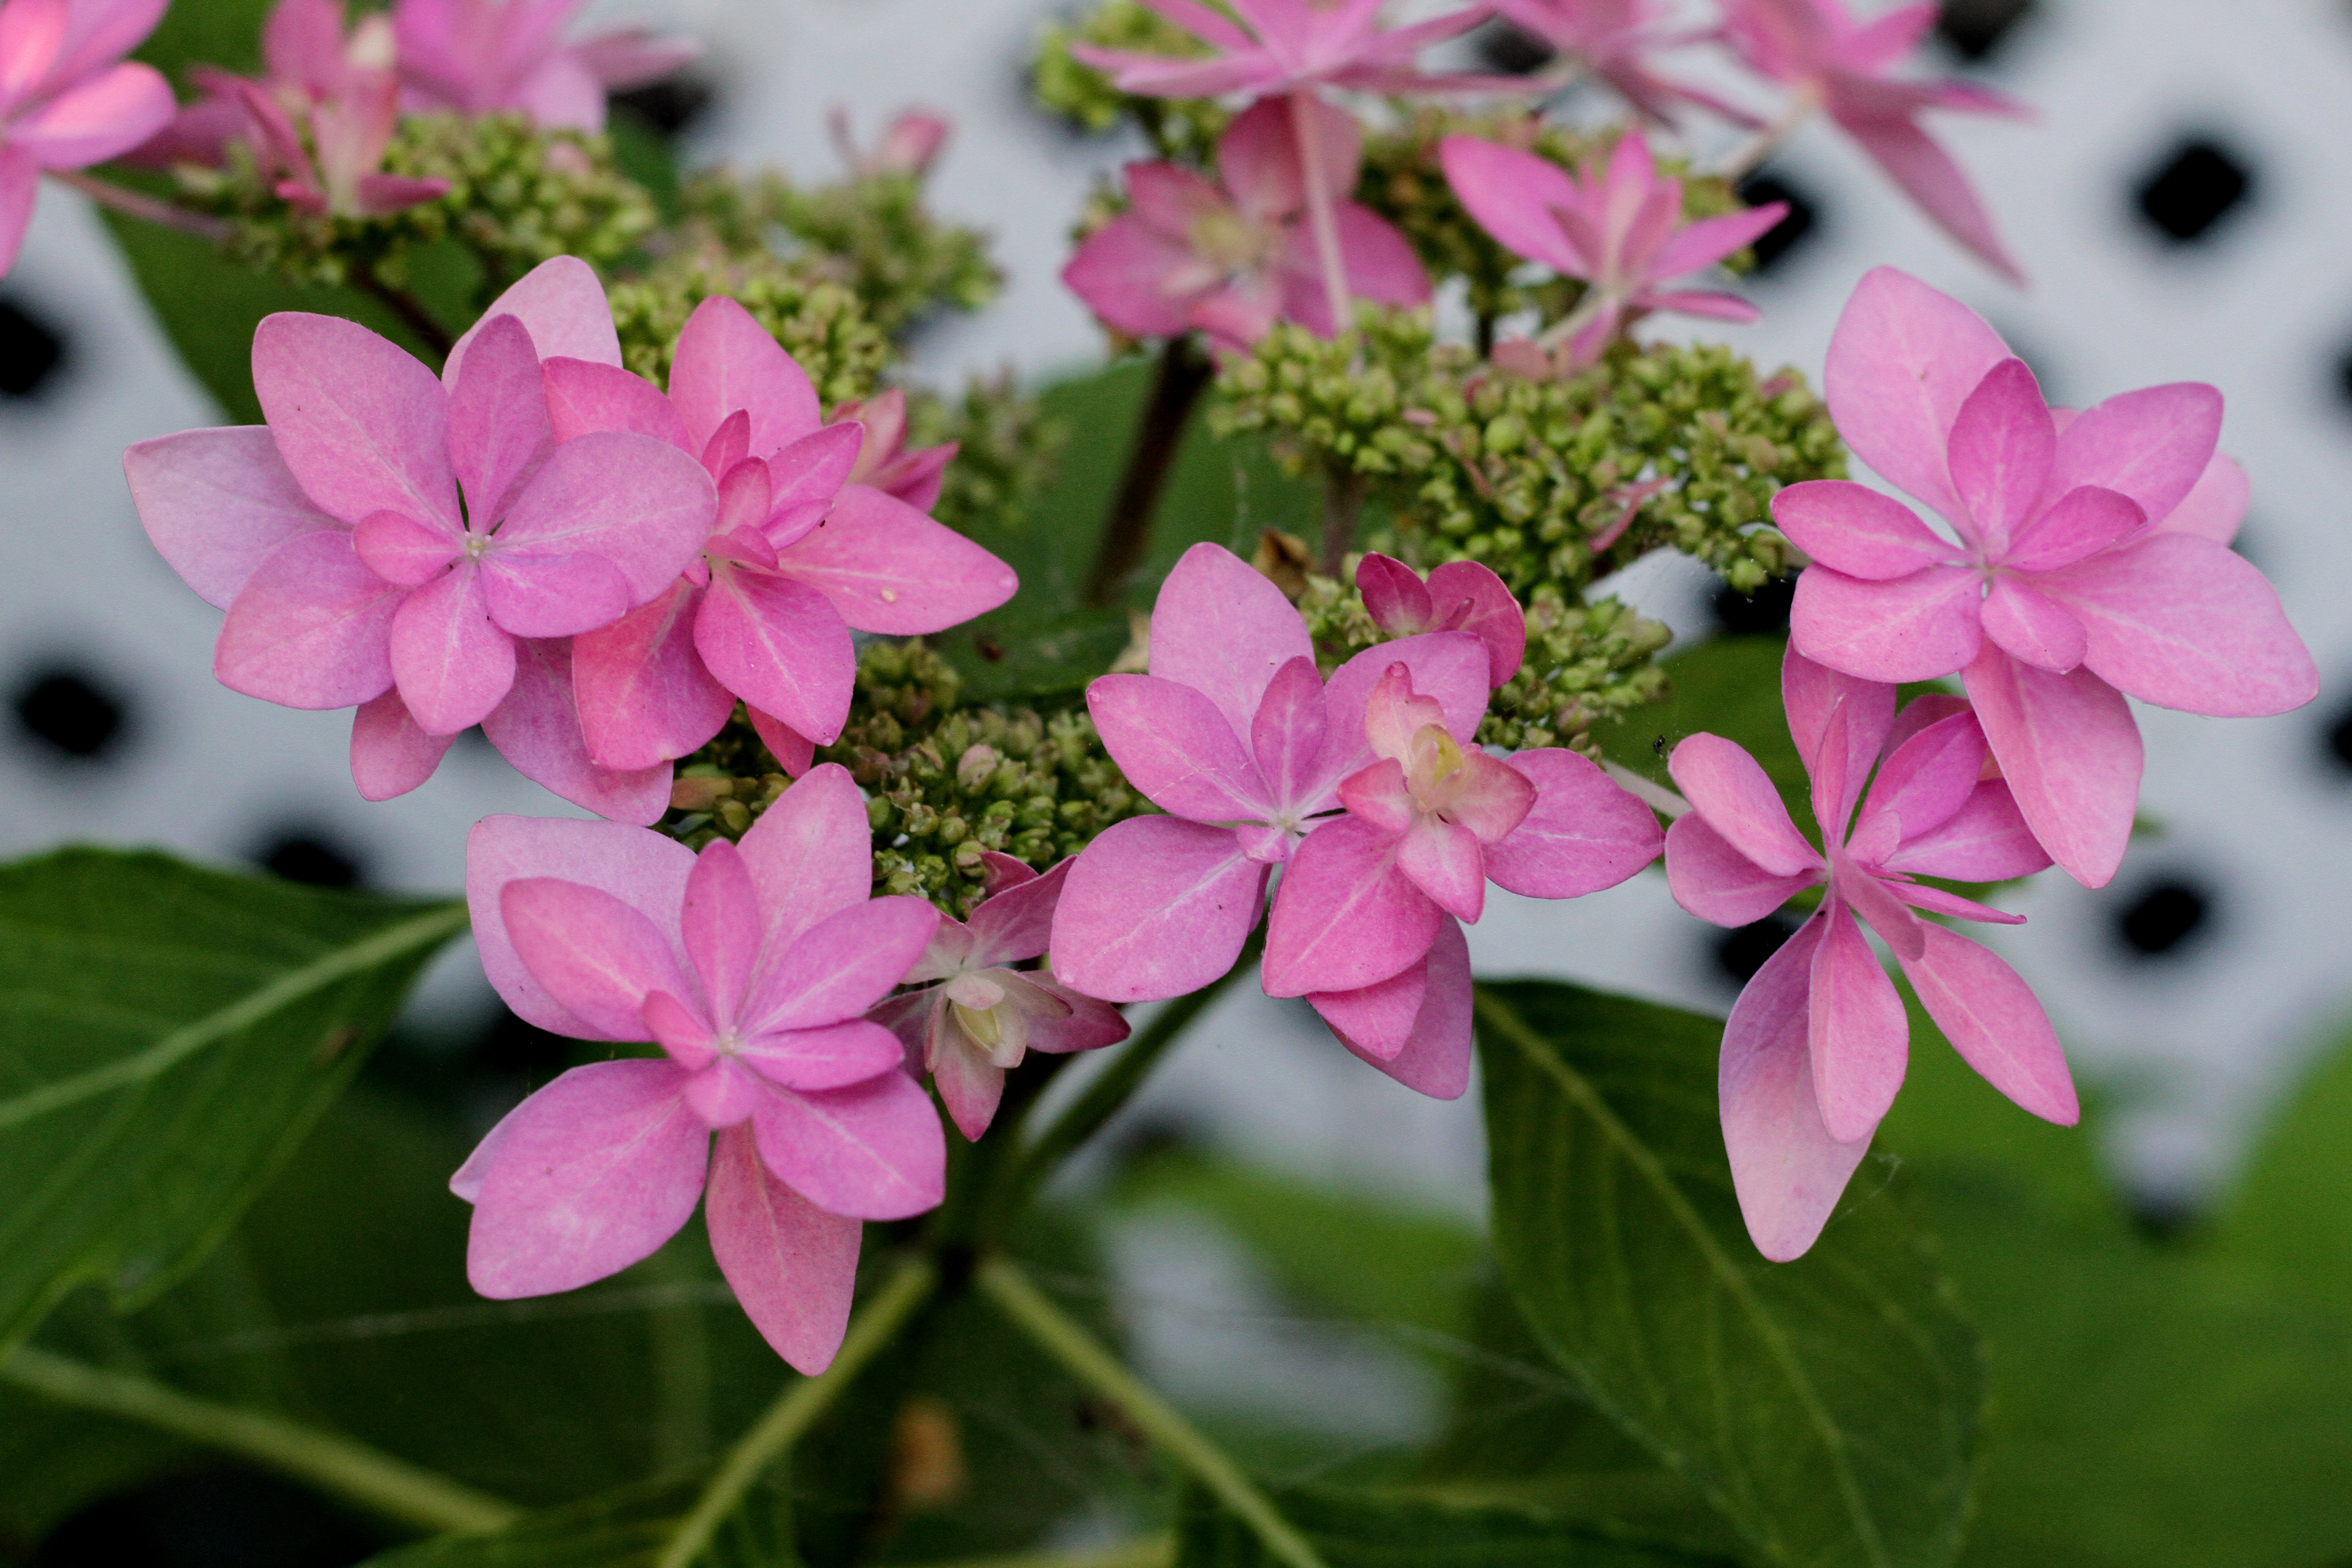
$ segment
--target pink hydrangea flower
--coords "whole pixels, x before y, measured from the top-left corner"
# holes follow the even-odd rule
[[[1361,557],[1356,580],[1370,618],[1391,638],[1437,631],[1464,630],[1478,636],[1488,650],[1490,688],[1500,689],[1517,673],[1524,660],[1526,642],[1526,616],[1507,585],[1488,566],[1463,560],[1438,565],[1424,579],[1403,563],[1374,552]]]
[[[352,773],[363,796],[383,799],[421,784],[458,731],[477,723],[521,772],[590,809],[649,824],[667,806],[668,771],[619,777],[590,769],[572,718],[565,638],[613,621],[664,591],[709,535],[717,497],[700,465],[646,436],[605,432],[557,444],[541,381],[541,351],[620,358],[610,314],[584,262],[551,260],[502,298],[451,353],[445,380],[365,328],[334,318],[285,312],[266,319],[255,335],[254,378],[268,426],[190,431],[131,447],[124,467],[142,520],[157,549],[198,595],[226,610],[214,668],[226,686],[290,708],[353,708]]]
[[[1239,115],[1218,142],[1219,184],[1170,163],[1138,163],[1127,168],[1131,208],[1086,239],[1065,268],[1063,279],[1110,328],[1136,337],[1172,337],[1198,328],[1227,349],[1253,344],[1279,320],[1293,320],[1327,337],[1336,330],[1310,221],[1305,160],[1297,142],[1294,110],[1285,103],[1267,100]],[[1404,237],[1370,210],[1348,199],[1361,163],[1362,132],[1355,118],[1317,100],[1300,109],[1321,126],[1313,181],[1332,212],[1349,296],[1402,305],[1420,305],[1431,297],[1427,277]]]
[[[805,766],[809,745],[835,740],[847,714],[856,667],[851,630],[899,637],[939,631],[1003,604],[1018,588],[1015,574],[999,559],[881,489],[848,481],[866,438],[856,422],[823,423],[815,390],[795,362],[735,300],[716,296],[700,303],[678,338],[667,394],[611,363],[556,359],[547,370],[556,432],[569,442],[596,432],[635,431],[698,458],[718,488],[719,508],[688,567],[637,611],[577,640],[573,673],[589,753],[606,768],[646,768],[694,752],[723,726],[739,697],[752,709],[777,755],[795,773]]]
[[[2223,400],[2212,387],[2185,383],[2122,394],[2079,416],[2047,408],[2032,374],[1986,323],[1952,299],[1885,267],[1864,277],[1830,345],[1825,395],[1839,428],[1857,458],[1946,521],[1955,538],[1934,531],[1900,502],[1855,483],[1820,480],[1791,486],[1775,497],[1774,520],[1814,562],[1800,577],[1792,614],[1793,643],[1811,658],[1864,679],[1912,682],[1959,672],[2024,816],[2062,868],[2091,887],[2112,879],[2127,841],[2142,763],[2140,739],[2124,696],[2213,716],[2254,716],[2291,710],[2316,695],[2316,667],[2263,576],[2227,547],[2246,503],[2243,472],[2216,451]]]
[[[1897,715],[1895,688],[1837,674],[1790,650],[1782,671],[1789,726],[1811,775],[1811,805],[1829,850],[1819,852],[1800,834],[1765,771],[1736,743],[1711,734],[1692,735],[1672,752],[1670,773],[1693,806],[1666,835],[1666,873],[1675,900],[1696,917],[1733,928],[1763,919],[1800,889],[1826,885],[1821,908],[1749,980],[1726,1026],[1719,1077],[1721,1116],[1736,1187],[1751,1236],[1765,1257],[1780,1262],[1802,1255],[1817,1237],[1901,1085],[1907,1059],[1907,1023],[1901,999],[1862,932],[1866,925],[1892,950],[1927,1012],[1967,1062],[2025,1110],[2063,1125],[2078,1120],[2077,1098],[2053,1028],[2025,983],[1993,952],[1914,911],[2004,924],[2022,920],[1917,881],[1921,875],[1984,882],[2029,874],[2049,864],[2000,777],[1988,773],[1985,737],[1963,700],[1923,696]]]
[[[406,108],[413,110],[454,110],[472,116],[513,109],[527,110],[542,128],[602,132],[605,123],[607,93],[660,79],[698,57],[699,47],[690,41],[656,37],[640,29],[615,30],[567,45],[562,36],[584,0],[395,0],[393,12]]]
[[[959,450],[958,442],[909,450],[907,446],[908,427],[906,395],[895,386],[865,400],[844,403],[832,411],[833,423],[856,422],[864,429],[861,446],[845,484],[869,486],[926,514],[937,506],[942,489],[945,470]]]
[[[2024,280],[1962,170],[1917,121],[1927,109],[2030,117],[2031,110],[1995,89],[1957,80],[1913,81],[1894,75],[1934,26],[1940,7],[1928,0],[1902,5],[1862,22],[1842,0],[1727,0],[1723,36],[1748,68],[1796,91],[1799,110],[1819,105],[1945,232],[2015,283]]]
[[[871,148],[860,148],[855,140],[846,110],[836,107],[828,116],[828,127],[836,148],[852,175],[861,179],[903,174],[924,178],[942,151],[953,127],[943,115],[922,110],[905,110],[893,117]]]
[[[1753,306],[1733,294],[1663,287],[1744,247],[1775,226],[1788,210],[1783,203],[1685,224],[1680,180],[1660,177],[1643,133],[1631,130],[1620,139],[1606,165],[1572,174],[1536,154],[1469,136],[1449,136],[1441,143],[1441,161],[1452,187],[1469,213],[1506,248],[1588,283],[1591,292],[1568,321],[1571,363],[1591,363],[1627,316],[1660,310],[1745,323],[1759,317]]]
[[[166,0],[6,0],[0,4],[0,277],[10,271],[29,225],[41,172],[81,169],[131,151],[169,122],[175,111],[172,91],[162,75],[148,66],[121,61],[153,30]]]
[[[964,922],[943,917],[924,955],[906,979],[917,988],[882,1003],[870,1016],[893,1029],[920,1069],[929,1072],[951,1118],[967,1140],[977,1141],[987,1130],[1000,1104],[1006,1071],[1020,1065],[1029,1050],[1060,1054],[1096,1048],[1127,1038],[1129,1027],[1116,1007],[1062,984],[1046,966],[1024,971],[1012,966],[1046,952],[1055,906],[1072,860],[1064,860],[1041,876],[1016,859],[992,852],[985,855],[991,891]]]
[[[1239,21],[1198,0],[1144,0],[1150,8],[1218,51],[1209,58],[1154,57],[1079,44],[1071,47],[1075,57],[1108,73],[1119,90],[1142,96],[1185,98],[1219,97],[1239,93],[1268,98],[1301,89],[1325,86],[1393,95],[1457,86],[1463,79],[1422,73],[1414,63],[1422,50],[1484,21],[1487,8],[1480,4],[1408,26],[1384,30],[1379,18],[1386,0],[1236,0],[1231,8]]]
[[[1672,123],[1679,104],[1696,104],[1738,121],[1751,117],[1700,89],[1660,75],[1649,66],[1647,57],[1707,37],[1705,32],[1676,28],[1665,6],[1654,0],[1492,0],[1493,11],[1562,55],[1570,57],[1620,94],[1638,112],[1654,122]]]
[[[490,982],[520,1016],[553,1033],[592,1041],[658,1041],[661,1056],[609,1060],[569,1070],[533,1094],[493,1129],[453,1179],[452,1189],[475,1205],[467,1258],[468,1279],[484,1296],[509,1300],[578,1289],[651,1255],[688,1220],[700,1196],[716,1259],[747,1312],[776,1352],[804,1374],[823,1371],[838,1348],[849,1310],[862,1219],[899,1219],[936,1206],[943,1194],[945,1140],[929,1100],[905,1072],[898,1038],[861,1016],[904,977],[929,942],[937,911],[918,898],[868,899],[872,861],[864,803],[846,772],[828,764],[790,788],[736,845],[719,839],[698,856],[665,835],[616,824],[492,816],[468,838],[467,892],[476,939]]]

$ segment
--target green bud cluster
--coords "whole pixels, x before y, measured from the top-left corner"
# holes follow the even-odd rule
[[[239,262],[302,283],[340,284],[372,277],[390,287],[406,287],[413,251],[451,238],[474,252],[492,292],[549,258],[570,254],[606,267],[638,245],[657,224],[652,195],[616,169],[609,137],[540,129],[520,112],[472,117],[438,113],[404,117],[385,154],[383,173],[449,182],[445,195],[380,217],[309,213],[288,204],[259,172],[246,143],[231,142],[225,169],[183,166],[174,173],[184,203],[229,220],[228,254]]]
[[[884,174],[806,188],[771,170],[746,180],[721,169],[688,181],[679,195],[685,226],[702,229],[738,256],[783,255],[811,276],[839,284],[854,293],[870,322],[894,338],[939,309],[977,310],[993,300],[1003,275],[988,258],[985,237],[979,230],[940,220],[924,206],[922,181],[913,174]]]
[[[1022,390],[1010,374],[973,378],[955,401],[919,392],[909,395],[909,446],[920,447],[954,440],[959,453],[944,472],[942,491],[931,515],[965,535],[999,536],[1022,530],[1053,476],[1054,465],[1069,434],[1061,422],[1048,416],[1039,399]]]
[[[1167,100],[1138,97],[1118,91],[1107,74],[1072,56],[1070,44],[1076,43],[1140,54],[1181,58],[1206,57],[1212,51],[1201,39],[1134,0],[1108,0],[1074,24],[1051,25],[1041,33],[1032,69],[1033,91],[1039,105],[1086,132],[1100,134],[1131,121],[1146,133],[1160,157],[1203,168],[1213,161],[1215,143],[1231,120],[1231,113],[1212,100]]]
[[[887,337],[866,315],[856,295],[841,284],[813,277],[803,268],[765,253],[734,254],[709,245],[673,251],[635,279],[613,285],[608,291],[625,365],[666,388],[677,338],[697,305],[715,294],[733,297],[795,358],[827,405],[870,395],[892,349]]]
[[[861,654],[851,714],[838,742],[817,752],[818,760],[844,764],[868,795],[876,892],[923,896],[951,916],[963,919],[985,894],[983,852],[1005,853],[1040,870],[1079,850],[1113,822],[1153,810],[1126,782],[1105,751],[1082,705],[1042,710],[959,706],[959,680],[950,666],[918,640],[871,643]],[[688,804],[670,813],[665,829],[698,848],[718,836],[738,838],[789,787],[780,770],[740,713],[725,732],[680,768],[678,797]]]

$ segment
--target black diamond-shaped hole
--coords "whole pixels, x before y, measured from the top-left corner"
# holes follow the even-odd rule
[[[58,1525],[31,1560],[36,1568],[344,1568],[379,1552],[386,1543],[373,1531],[311,1493],[276,1479],[240,1470],[214,1469],[168,1479],[96,1502]]]
[[[1715,942],[1714,954],[1720,970],[1744,986],[1802,925],[1800,917],[1780,910],[1761,921],[1724,932]]]
[[[2352,704],[2338,710],[2328,722],[2323,739],[2325,752],[2331,763],[2352,774]]]
[[[716,89],[709,81],[690,72],[680,72],[611,96],[610,103],[632,112],[665,136],[676,136],[706,113],[716,98]]]
[[[2211,929],[2213,899],[2207,889],[2187,879],[2173,878],[2150,884],[2117,918],[2116,934],[2128,952],[2143,957],[2174,956]]]
[[[1814,197],[1783,175],[1769,169],[1750,175],[1737,187],[1741,200],[1752,207],[1782,201],[1790,209],[1778,225],[1757,239],[1752,247],[1758,274],[1770,274],[1782,266],[1788,258],[1815,233],[1821,214]]]
[[[2231,214],[2241,208],[2254,192],[2255,175],[2252,167],[2214,139],[2200,137],[2185,140],[2140,184],[2136,196],[2141,216],[2162,236],[2174,244],[2190,244],[2205,238]]]
[[[565,1060],[572,1048],[572,1042],[530,1024],[502,1005],[475,1050],[481,1065],[501,1072],[535,1074],[548,1071]]]
[[[125,700],[89,674],[68,668],[56,667],[36,669],[19,685],[13,706],[23,731],[63,759],[82,762],[100,761],[125,737],[127,717]]]
[[[1955,53],[1969,62],[1982,62],[1994,55],[2010,37],[2015,26],[2035,10],[2035,0],[1946,0],[1937,25],[1937,34]]]
[[[255,862],[271,874],[289,881],[324,888],[346,889],[361,886],[366,879],[363,857],[314,829],[298,828],[280,831],[268,838],[253,858]]]
[[[1487,71],[1498,75],[1527,76],[1541,70],[1556,58],[1556,51],[1546,40],[1508,22],[1496,19],[1478,31],[1473,40],[1480,64]]]
[[[38,397],[65,363],[68,346],[61,331],[20,302],[0,299],[0,395],[13,400]]]
[[[1742,594],[1727,585],[1718,589],[1712,600],[1712,611],[1718,625],[1725,632],[1736,635],[1776,635],[1788,629],[1796,579],[1793,575],[1768,581],[1752,595]]]

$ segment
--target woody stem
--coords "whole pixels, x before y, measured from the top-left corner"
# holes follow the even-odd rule
[[[455,339],[415,295],[383,282],[371,268],[363,263],[352,267],[352,282],[392,310],[425,347],[438,359],[446,360],[455,344]]]
[[[1311,89],[1299,88],[1288,95],[1293,131],[1301,165],[1301,175],[1311,231],[1334,335],[1346,331],[1352,323],[1347,275],[1339,235],[1336,206],[1326,179],[1325,152],[1316,110],[1319,106]]]
[[[1318,574],[1336,579],[1341,577],[1347,554],[1353,544],[1363,502],[1364,480],[1352,468],[1335,463],[1328,467],[1323,501],[1323,525],[1316,568]]]
[[[1169,339],[1160,358],[1154,381],[1087,588],[1087,602],[1097,606],[1114,604],[1125,581],[1141,563],[1147,551],[1157,504],[1171,469],[1191,413],[1213,377],[1213,366],[1186,333]]]

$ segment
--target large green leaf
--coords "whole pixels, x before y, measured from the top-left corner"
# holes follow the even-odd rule
[[[1676,744],[1695,732],[1712,732],[1735,741],[1755,756],[1791,804],[1807,799],[1807,774],[1789,732],[1781,701],[1780,672],[1786,647],[1785,637],[1724,635],[1676,652],[1662,661],[1671,683],[1667,698],[1619,720],[1596,725],[1593,733],[1610,758],[1660,783],[1669,783],[1665,762]]]
[[[2316,1060],[2307,1078],[2259,1144],[2230,1201],[2223,1221],[2223,1241],[2231,1251],[2276,1273],[2322,1302],[2352,1303],[2352,1034],[2347,1034]]]
[[[0,868],[0,1345],[21,1339],[61,1296],[81,1281],[102,1282],[124,1308],[152,1300],[204,1257],[341,1088],[390,1021],[424,962],[466,925],[464,907],[313,889],[200,868],[158,855],[71,849]]]
[[[1270,1496],[1286,1518],[1306,1536],[1329,1568],[1734,1568],[1729,1559],[1680,1552],[1623,1542],[1565,1517],[1536,1508],[1457,1500],[1434,1489],[1344,1489],[1318,1485],[1274,1489]],[[1279,1562],[1243,1522],[1196,1492],[1187,1497],[1179,1536],[1178,1568],[1278,1568]]]
[[[1904,1568],[1948,1563],[1960,1544],[1986,1395],[1981,1351],[1916,1228],[1879,1173],[1867,1171],[1811,1254],[1791,1265],[1767,1264],[1745,1237],[1724,1155],[1714,1098],[1719,1021],[1549,982],[1484,987],[1478,1004],[1497,1249],[1506,1278],[1534,1336],[1594,1404],[1725,1516],[1762,1562],[1811,1568]]]

